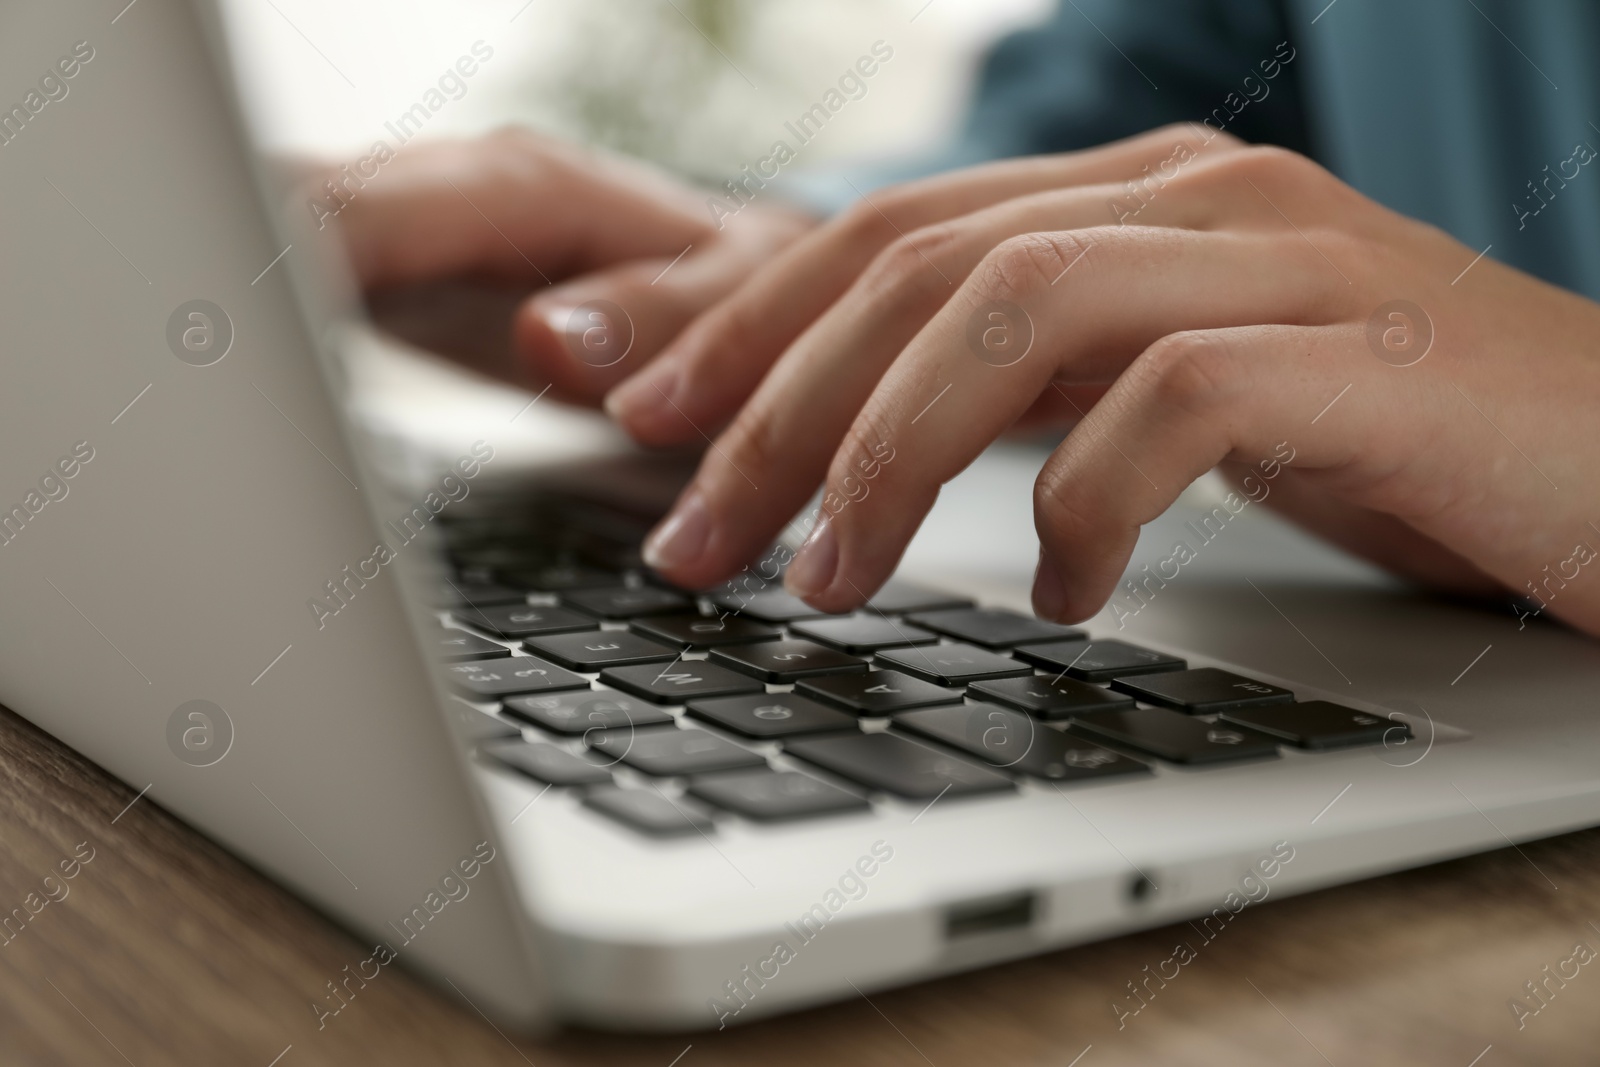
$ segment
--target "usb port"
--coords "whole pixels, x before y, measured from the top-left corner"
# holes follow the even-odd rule
[[[1034,892],[1023,892],[972,900],[950,905],[945,912],[945,932],[948,940],[981,934],[1028,927],[1032,923],[1036,908]]]

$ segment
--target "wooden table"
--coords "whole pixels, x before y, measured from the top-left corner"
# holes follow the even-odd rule
[[[312,1064],[637,1065],[649,1067],[771,1064],[1102,1067],[1113,1064],[1431,1065],[1588,1064],[1600,1061],[1600,962],[1583,967],[1520,1027],[1507,1003],[1542,971],[1571,957],[1578,940],[1599,951],[1600,831],[1590,831],[1247,909],[1120,1030],[1109,1004],[1183,940],[1201,940],[1183,924],[717,1033],[639,1037],[572,1031],[538,1041],[516,1041],[410,975],[390,970],[321,1033],[309,1005],[324,979],[357,953],[354,940],[280,888],[160,809],[122,784],[8,712],[0,710],[0,909],[45,900],[43,880],[84,841],[93,851],[59,902],[48,902],[0,947],[0,1064],[308,1066]]]

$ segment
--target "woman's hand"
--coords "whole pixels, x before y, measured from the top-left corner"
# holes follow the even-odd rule
[[[645,365],[696,315],[733,290],[758,265],[811,226],[810,219],[775,204],[754,204],[717,228],[702,195],[640,164],[574,146],[521,129],[507,129],[481,138],[404,146],[359,185],[329,166],[306,183],[308,195],[326,207],[337,206],[323,182],[340,180],[343,206],[330,220],[343,232],[350,260],[363,289],[374,295],[450,281],[486,283],[522,296],[509,325],[517,359],[503,372],[536,388],[552,382],[555,397],[592,405],[621,379]],[[442,336],[474,324],[451,322],[427,331]]]
[[[1084,153],[994,165],[878,194],[794,246],[687,330],[653,366],[608,398],[607,407],[641,440],[683,441],[739,411],[646,549],[649,561],[676,583],[699,588],[727,577],[766,546],[821,482],[823,514],[787,572],[788,588],[827,612],[855,608],[888,577],[943,484],[1029,411],[1087,412],[1044,466],[1034,492],[1042,551],[1032,596],[1040,615],[1071,622],[1096,612],[1116,587],[1142,525],[1159,515],[1189,483],[1220,463],[1237,474],[1280,462],[1270,501],[1310,528],[1391,568],[1438,585],[1536,595],[1553,614],[1600,635],[1600,579],[1592,576],[1600,508],[1600,306],[1496,263],[1434,229],[1376,206],[1303,157],[1183,126]],[[860,470],[876,472],[863,496]]]

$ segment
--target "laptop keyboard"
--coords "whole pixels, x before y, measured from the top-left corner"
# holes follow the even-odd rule
[[[573,791],[587,810],[649,837],[710,835],[730,820],[764,824],[864,813],[883,795],[918,802],[1004,794],[1027,779],[1076,786],[1135,781],[1161,765],[1196,769],[1278,758],[1281,746],[1313,752],[1408,739],[1406,723],[1320,700],[1296,702],[1293,691],[1216,668],[1192,668],[1182,659],[895,579],[852,616],[824,616],[772,583],[752,579],[702,595],[666,587],[641,569],[631,542],[645,524],[596,511],[602,525],[520,527],[500,519],[453,522],[446,529],[453,576],[435,594],[443,627],[434,639],[446,678],[468,706],[455,710],[480,759],[540,785]]]

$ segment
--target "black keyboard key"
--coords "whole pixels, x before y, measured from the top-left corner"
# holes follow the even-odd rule
[[[480,747],[480,751],[497,762],[546,784],[557,786],[588,786],[611,783],[613,777],[607,768],[582,757],[550,744],[526,742],[519,740],[491,742]]]
[[[1111,681],[1112,688],[1128,694],[1144,702],[1196,714],[1210,714],[1258,706],[1293,702],[1293,693],[1288,690],[1246,678],[1218,668],[1193,668],[1131,679],[1121,678]]]
[[[667,724],[674,723],[672,716],[639,700],[616,693],[589,691],[556,694],[509,697],[502,705],[504,713],[554,733],[575,736],[598,730]]]
[[[1065,720],[1077,714],[1135,706],[1133,698],[1102,687],[1066,677],[1054,678],[1038,675],[975,682],[969,688],[969,695],[1018,708],[1046,720]]]
[[[681,593],[653,586],[639,586],[573,590],[560,594],[563,603],[591,615],[606,619],[628,619],[641,616],[677,613],[693,609],[693,602]]]
[[[867,660],[807,640],[785,639],[726,649],[713,649],[709,656],[710,661],[771,683],[789,683],[805,677],[844,672],[866,672]]]
[[[453,733],[463,740],[473,744],[509,738],[521,738],[521,732],[518,727],[494,714],[484,712],[468,704],[453,699],[446,702],[445,713]]]
[[[789,742],[786,752],[865,787],[915,799],[934,799],[947,791],[954,796],[1014,789],[1010,779],[990,769],[890,733],[876,732]]]
[[[719,608],[764,622],[773,623],[786,623],[800,618],[821,617],[825,614],[779,588],[770,588],[754,593],[738,590],[718,594],[713,601]]]
[[[1147,673],[1182,670],[1188,665],[1183,660],[1115,640],[1076,640],[1024,646],[1012,650],[1015,656],[1042,669],[1086,681],[1096,682],[1109,681],[1118,677]]]
[[[600,682],[650,701],[661,703],[680,703],[694,698],[738,695],[763,691],[763,685],[756,680],[704,661],[681,660],[671,663],[608,668],[601,673]]]
[[[933,644],[939,641],[938,635],[903,621],[863,612],[858,614],[839,617],[825,617],[794,622],[790,628],[796,634],[848,652],[869,654],[888,648]]]
[[[577,563],[556,563],[544,566],[500,572],[506,584],[546,593],[559,593],[582,589],[613,587],[621,586],[624,580],[622,575]]]
[[[443,659],[454,662],[491,659],[510,655],[510,650],[501,645],[461,630],[443,629],[433,639],[435,648]]]
[[[459,621],[509,640],[547,634],[594,630],[598,625],[595,619],[567,609],[543,605],[516,604],[469,609],[456,608],[452,613]]]
[[[785,564],[779,566],[771,550],[758,557],[757,563],[719,585],[703,590],[702,594],[716,603],[727,599],[729,606],[746,602],[756,594],[768,590],[781,591]],[[768,570],[774,570],[770,579],[760,576]]]
[[[898,727],[961,750],[998,769],[1056,781],[1069,781],[1148,772],[1146,765],[1039,724],[1026,714],[991,704],[971,704],[927,709],[897,714],[892,721]]]
[[[597,786],[583,795],[583,804],[638,831],[654,836],[677,836],[703,834],[714,828],[710,818],[695,805],[668,798],[654,789],[627,789],[615,786]]]
[[[1075,717],[1069,728],[1072,732],[1115,743],[1176,763],[1193,764],[1278,756],[1276,743],[1272,738],[1226,723],[1213,724],[1164,708],[1138,708],[1130,710],[1101,712]]]
[[[589,689],[587,680],[556,665],[533,657],[512,657],[447,665],[443,667],[447,678],[457,690],[471,698],[489,700],[512,694],[559,690]]]
[[[872,670],[865,673],[830,675],[806,680],[797,684],[795,691],[824,703],[863,715],[885,715],[899,711],[951,703],[961,703],[963,696],[960,690],[944,688],[899,672],[888,670]]]
[[[1030,666],[1006,656],[969,645],[956,643],[927,647],[917,647],[884,651],[875,657],[877,666],[898,670],[937,684],[961,688],[970,682],[994,678],[1032,675]]]
[[[687,790],[691,796],[750,819],[760,821],[775,821],[868,810],[870,806],[864,798],[833,785],[794,771],[761,770],[717,775],[693,780]]]
[[[690,701],[687,715],[750,738],[765,739],[858,729],[858,719],[803,696],[785,693],[762,694]]]
[[[778,639],[784,635],[779,629],[731,614],[720,617],[693,614],[638,618],[630,623],[630,628],[639,634],[683,648],[699,649],[746,644]]]
[[[542,636],[529,639],[523,643],[528,651],[574,670],[596,672],[608,667],[673,660],[681,654],[678,649],[626,631],[608,630]]]
[[[586,538],[575,546],[578,555],[598,567],[618,572],[631,570],[636,571],[644,568],[639,542],[641,538],[624,543]]]
[[[919,613],[908,617],[912,623],[968,643],[990,648],[1005,648],[1025,642],[1037,642],[1068,639],[1082,636],[1082,631],[1002,609],[967,608]]]
[[[527,596],[524,591],[507,586],[490,583],[459,580],[455,581],[445,580],[439,584],[433,602],[440,607],[454,609],[461,605],[480,607],[512,603],[526,602]]]
[[[1223,712],[1222,719],[1258,731],[1300,748],[1318,750],[1386,742],[1400,743],[1413,736],[1409,724],[1322,700],[1281,706]]]
[[[969,598],[927,589],[908,582],[891,579],[868,602],[869,611],[889,615],[946,610],[970,607],[974,602]]]
[[[765,766],[765,759],[759,754],[704,730],[671,728],[638,731],[622,730],[592,733],[586,738],[590,747],[605,757],[651,776],[668,777]]]

